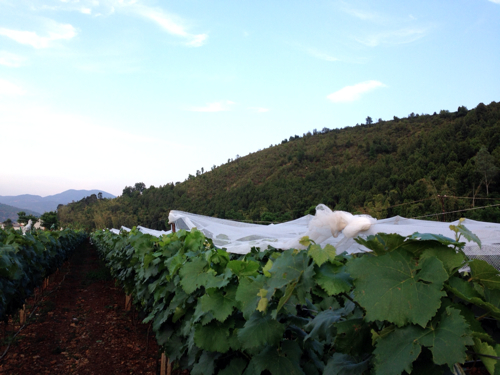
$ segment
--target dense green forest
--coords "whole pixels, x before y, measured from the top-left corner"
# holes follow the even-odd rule
[[[260,222],[282,222],[313,213],[315,205],[323,203],[336,210],[369,214],[380,219],[397,215],[437,220],[451,221],[461,217],[500,223],[500,173],[500,103],[493,102],[487,106],[482,103],[470,110],[462,106],[455,113],[444,110],[432,115],[411,113],[408,117],[374,122],[369,116],[364,124],[338,129],[324,129],[291,136],[279,144],[234,160],[208,171],[198,171],[183,182],[169,183],[163,186],[146,188],[143,183],[125,187],[121,196],[115,199],[100,199],[94,195],[77,202],[57,207],[61,224],[71,224],[89,229],[140,225],[156,229],[166,229],[169,210],[179,210],[222,218]]]

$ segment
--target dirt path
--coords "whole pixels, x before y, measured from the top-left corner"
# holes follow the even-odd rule
[[[125,296],[122,290],[115,286],[106,270],[100,262],[95,249],[86,243],[72,257],[51,280],[45,296],[26,326],[14,340],[6,356],[0,363],[0,374],[106,374],[157,374],[159,361],[158,348],[153,334],[146,325],[141,324],[137,313],[124,311]],[[17,331],[19,324],[11,320],[4,334],[4,323],[0,323],[0,357],[4,352],[10,333]],[[32,298],[27,305],[34,305]]]

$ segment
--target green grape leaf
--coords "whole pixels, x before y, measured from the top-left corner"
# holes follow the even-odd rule
[[[370,326],[364,323],[363,318],[358,318],[356,319],[350,319],[345,321],[337,322],[335,325],[337,332],[334,346],[337,352],[348,354],[356,356],[372,351],[370,345]]]
[[[249,261],[233,260],[228,262],[227,267],[231,269],[234,274],[239,277],[246,276],[256,276],[260,267],[260,263],[253,261]]]
[[[366,321],[386,320],[399,326],[411,323],[418,324],[424,327],[440,308],[441,298],[447,294],[442,290],[444,282],[448,278],[448,274],[444,268],[442,262],[434,257],[429,257],[419,264],[414,259],[408,251],[394,251],[381,256],[374,256],[366,255],[355,259],[347,264],[347,268],[354,280],[355,290],[354,288],[355,298],[366,310]]]
[[[336,310],[332,310],[328,309],[319,313],[306,325],[305,330],[310,332],[304,339],[305,341],[311,338],[317,340],[330,342],[335,333],[335,328],[334,324],[344,317],[345,312],[347,311],[343,308]]]
[[[268,259],[268,261],[264,267],[263,270],[263,274],[267,277],[271,277],[271,273],[268,271],[272,268],[273,264],[272,260],[270,259]]]
[[[448,282],[448,285],[445,285],[445,288],[456,296],[464,300],[482,308],[488,311],[491,315],[497,319],[500,319],[500,298],[498,298],[498,290],[491,291],[486,288],[485,292],[490,292],[486,294],[493,303],[486,300],[480,295],[471,283],[457,277],[451,277]]]
[[[305,303],[306,295],[315,284],[313,279],[314,273],[314,264],[309,265],[309,258],[305,252],[301,251],[287,250],[275,261],[269,272],[271,273],[272,277],[267,279],[267,288],[269,292],[269,296],[273,295],[276,289],[280,289],[290,283],[297,282],[296,290],[296,294],[301,303]]]
[[[219,371],[218,375],[241,375],[245,369],[248,363],[245,359],[241,358],[233,358],[229,363],[223,370]]]
[[[441,315],[440,321],[433,328],[432,326],[425,330],[425,334],[419,340],[421,344],[429,348],[433,355],[434,363],[440,365],[447,364],[450,368],[456,363],[464,363],[466,358],[466,345],[473,345],[473,341],[469,335],[469,327],[464,318],[461,316],[460,311],[449,306]]]
[[[239,280],[239,284],[236,293],[235,299],[239,303],[241,312],[243,313],[243,316],[247,321],[255,311],[261,298],[258,294],[264,286],[265,281],[266,277],[261,275],[255,278],[243,277]]]
[[[436,241],[440,243],[445,246],[452,245],[461,245],[462,243],[456,241],[450,238],[443,235],[437,234],[427,233],[421,234],[417,232],[408,237],[410,239],[420,239],[420,241]]]
[[[434,363],[438,365],[446,364],[450,367],[457,363],[463,363],[466,358],[466,346],[473,344],[466,321],[460,314],[459,310],[447,306],[445,311],[441,314],[440,319],[435,319],[427,329],[412,325],[396,329],[389,334],[377,340],[375,352],[375,368],[377,374],[399,375],[404,370],[411,373],[413,363],[420,354],[422,345],[428,347],[432,353]]]
[[[334,353],[332,357],[328,361],[327,365],[323,373],[330,375],[362,375],[368,370],[369,366],[369,358],[361,362],[357,361],[349,355],[341,353]]]
[[[495,349],[487,343],[480,340],[474,337],[474,344],[473,349],[475,353],[482,354],[489,356],[497,356]],[[484,356],[479,356],[479,357],[487,369],[490,374],[495,374],[495,368],[498,362],[496,359],[491,358]]]
[[[499,271],[494,267],[485,261],[479,259],[475,259],[471,261],[470,260],[469,265],[471,270],[472,280],[479,283],[485,287],[491,289],[500,289],[500,278]]]
[[[187,294],[191,294],[197,289],[206,283],[207,278],[207,274],[208,262],[202,259],[196,258],[191,262],[185,263],[179,272],[181,279],[181,285],[184,290]]]
[[[479,238],[463,225],[460,222],[460,224],[456,226],[454,225],[450,225],[450,229],[454,231],[455,233],[463,235],[469,242],[474,242],[478,244],[480,248],[482,246]]]
[[[409,325],[403,328],[399,328],[387,335],[378,339],[376,343],[376,349],[374,350],[375,360],[375,374],[386,375],[399,375],[404,371],[411,375],[412,369],[412,364],[417,358],[421,351],[421,346],[416,340],[422,333],[423,329],[417,326]]]
[[[352,280],[350,276],[346,271],[345,265],[340,266],[329,263],[325,263],[318,269],[314,278],[318,285],[330,296],[348,292],[352,287]]]
[[[214,318],[221,322],[225,321],[232,312],[236,304],[235,296],[236,292],[236,284],[231,286],[227,287],[225,291],[216,289],[208,289],[206,294],[200,298],[201,306],[204,312],[210,312],[213,314]]]
[[[366,240],[360,237],[356,237],[355,241],[373,251],[374,254],[378,256],[386,254],[388,252],[392,251],[401,246],[404,242],[405,238],[400,235],[396,234],[390,234],[380,233],[376,235],[372,235],[368,236]]]
[[[428,258],[433,256],[439,259],[443,264],[449,275],[452,275],[456,270],[464,265],[466,259],[463,253],[455,251],[455,249],[443,245],[433,246],[434,247],[427,248],[423,251],[420,257],[420,261]]]
[[[312,245],[309,247],[308,254],[313,259],[315,263],[319,266],[328,261],[334,261],[336,254],[336,250],[334,246],[328,244],[323,248],[319,245]]]
[[[303,246],[307,247],[314,241],[311,241],[311,240],[308,236],[304,236],[300,238],[299,243]]]
[[[193,367],[191,371],[191,375],[212,375],[215,370],[215,360],[220,357],[221,354],[212,352],[203,351],[202,355],[201,355],[199,360]]]
[[[281,350],[273,346],[268,346],[260,353],[254,357],[254,364],[259,374],[267,369],[272,375],[306,375],[302,370],[298,363],[301,355],[301,350],[297,343],[292,341],[290,342],[283,342]],[[283,347],[288,345],[288,348]]]
[[[272,319],[269,314],[264,316],[259,312],[254,312],[250,318],[238,332],[238,338],[244,349],[248,349],[261,346],[278,344],[282,338],[285,330],[285,326],[276,320]]]
[[[194,340],[195,343],[198,347],[207,351],[223,353],[227,352],[230,348],[228,338],[230,335],[231,324],[227,323],[227,321],[223,323],[217,321],[213,321],[204,326],[200,324],[195,325]]]

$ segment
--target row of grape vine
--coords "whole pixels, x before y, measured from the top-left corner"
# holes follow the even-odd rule
[[[34,289],[42,285],[43,280],[55,272],[69,256],[88,236],[85,232],[67,229],[60,231],[38,231],[24,235],[13,229],[6,230],[0,229],[0,320],[7,321],[9,316],[21,309],[27,298],[34,294]]]
[[[461,239],[480,241],[461,224],[450,227],[454,238],[417,233],[406,237],[395,234],[380,234],[357,240],[373,252],[360,255],[336,254],[335,248],[329,245],[322,247],[303,237],[306,251],[293,250],[254,249],[247,255],[230,254],[218,248],[198,230],[181,231],[157,238],[135,230],[119,235],[104,230],[92,233],[92,240],[114,276],[128,294],[132,294],[136,305],[146,313],[145,322],[151,322],[159,344],[176,367],[189,370],[192,375],[257,375],[267,371],[273,375],[358,374],[439,374],[467,361],[481,358],[491,375],[500,373],[495,357],[500,356],[500,345],[494,340],[492,328],[500,317],[500,276],[496,269],[482,260],[468,260],[464,254]],[[466,264],[470,267],[470,273],[458,272]]]

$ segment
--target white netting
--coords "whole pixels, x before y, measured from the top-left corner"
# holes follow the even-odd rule
[[[450,223],[403,218],[399,216],[381,220],[377,220],[367,215],[354,215],[341,211],[333,211],[323,204],[317,206],[315,216],[309,215],[286,223],[265,225],[245,223],[210,217],[179,211],[171,211],[169,215],[169,224],[175,224],[177,230],[183,229],[190,230],[195,227],[204,233],[206,237],[212,239],[215,246],[222,248],[226,248],[228,252],[242,254],[248,253],[252,247],[259,247],[264,250],[269,246],[281,249],[295,248],[300,249],[304,248],[299,242],[300,238],[307,236],[323,246],[327,244],[334,245],[337,249],[337,253],[346,252],[351,253],[368,251],[365,247],[355,242],[353,238],[359,235],[365,237],[371,234],[382,233],[395,233],[405,236],[410,235],[416,232],[438,234],[454,238],[454,233],[449,228],[450,224],[458,225],[458,221]],[[464,250],[468,257],[484,259],[500,269],[500,224],[483,222],[466,219],[463,223],[470,231],[478,236],[482,243],[481,249],[474,243],[467,243]],[[151,234],[158,237],[171,232],[159,231],[138,227],[141,232]],[[131,230],[122,226],[121,230]]]

